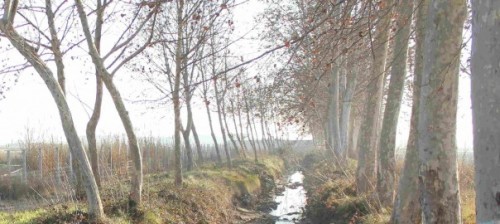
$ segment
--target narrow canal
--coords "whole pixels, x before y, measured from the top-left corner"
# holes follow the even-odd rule
[[[302,219],[303,210],[306,204],[306,192],[303,186],[303,182],[304,176],[301,171],[297,171],[288,177],[286,184],[285,182],[284,191],[280,194],[275,196],[275,202],[278,203],[276,210],[271,211],[270,215],[277,217],[276,224],[282,224],[299,223]]]

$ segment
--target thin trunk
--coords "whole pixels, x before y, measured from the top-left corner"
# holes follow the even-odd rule
[[[422,212],[420,200],[419,185],[419,161],[417,140],[419,135],[418,128],[419,119],[418,115],[420,104],[420,98],[421,79],[423,71],[423,54],[425,34],[425,25],[429,3],[429,0],[423,0],[414,5],[417,7],[416,24],[415,23],[416,39],[415,64],[413,82],[412,110],[411,115],[410,131],[407,144],[403,171],[400,178],[398,190],[394,204],[391,219],[391,223],[422,223]]]
[[[189,79],[187,71],[185,71],[183,75],[184,87],[184,96],[186,100],[187,114],[187,122],[185,130],[182,133],[184,141],[184,145],[186,150],[187,158],[187,170],[190,171],[193,169],[194,164],[193,157],[193,153],[190,140],[190,136],[192,127],[193,126],[191,102],[191,90],[189,84]],[[188,66],[185,64],[184,62],[184,66]]]
[[[258,139],[258,134],[255,122],[256,119],[252,119],[251,126],[249,126],[253,129],[252,130],[255,134],[254,142],[256,142],[255,144],[257,145],[259,150],[262,152],[263,148],[261,145],[261,140]]]
[[[462,41],[463,24],[466,16],[466,0],[454,0],[452,1],[434,1],[430,4],[427,17],[424,47],[424,61],[421,86],[418,131],[418,143],[420,163],[420,182],[422,202],[425,223],[461,223],[459,192],[456,155],[456,120],[458,89],[459,64]]]
[[[181,132],[182,126],[180,110],[181,109],[180,100],[180,82],[182,70],[183,61],[183,54],[182,50],[183,44],[183,26],[184,22],[183,20],[184,0],[177,1],[177,39],[175,55],[175,65],[176,63],[175,72],[174,85],[173,96],[174,114],[175,118],[174,137],[175,164],[175,186],[182,186],[183,181],[182,174],[181,147],[180,140],[181,142]]]
[[[232,119],[235,131],[235,133],[236,137],[241,149],[240,148],[243,158],[247,158],[245,145],[240,136],[243,136],[242,131],[240,128],[241,134],[239,132],[237,123],[236,118],[235,110],[234,105],[234,103],[231,99],[231,108],[233,113],[232,114]],[[241,117],[240,120],[241,122]]]
[[[101,181],[99,167],[99,159],[97,151],[96,129],[100,118],[102,102],[103,94],[103,83],[101,77],[97,72],[98,72],[97,68],[95,72],[96,80],[96,91],[94,108],[91,116],[87,124],[86,129],[86,134],[92,169],[94,174],[97,185],[101,188]],[[97,50],[100,54],[100,48],[103,18],[104,9],[101,0],[97,0],[97,15],[96,28],[94,38],[94,42]]]
[[[476,223],[500,223],[500,176],[498,171],[500,170],[500,128],[500,71],[500,43],[498,39],[500,36],[500,1],[496,0],[476,0],[472,2],[472,58],[471,65],[472,73],[471,77],[472,109],[474,132],[475,189],[476,189],[476,206]]]
[[[191,127],[193,134],[193,135],[195,142],[197,151],[198,161],[199,164],[202,164],[204,161],[203,155],[202,148],[199,137],[196,130],[194,122],[192,122]]]
[[[223,113],[221,106],[221,99],[219,98],[217,81],[216,78],[213,82],[216,100],[219,123],[223,140],[223,145],[226,157],[227,162],[227,166],[230,168],[232,168],[232,162],[231,155],[229,151],[226,136],[225,129],[223,123],[222,113]]]
[[[410,35],[410,27],[412,19],[413,4],[413,0],[400,1],[397,6],[396,12],[397,17],[397,26],[398,30],[396,31],[391,72],[388,94],[384,114],[382,127],[380,136],[379,149],[379,169],[377,175],[377,187],[379,199],[382,205],[387,207],[392,205],[394,199],[395,181],[395,165],[396,133],[400,109],[403,93],[404,83],[406,76],[406,70],[408,46]]]
[[[224,103],[222,103],[223,117],[224,124],[226,131],[227,129],[228,136],[232,144],[233,144],[234,150],[238,155],[239,156],[241,157],[241,153],[239,147],[238,149],[238,144],[235,139],[229,128],[227,120],[227,116],[225,111],[225,107]]]
[[[222,164],[222,158],[221,156],[219,147],[216,136],[214,131],[212,119],[209,106],[209,102],[207,97],[206,95],[207,93],[205,92],[204,98],[205,102],[206,110],[208,118],[210,130],[211,132],[211,136],[214,143],[215,151],[216,149],[217,159],[219,164]]]
[[[250,114],[249,116],[250,112],[249,107],[246,97],[244,97],[245,106],[247,113],[246,112],[247,118],[247,132],[249,135],[249,141],[252,147],[254,152],[254,157],[256,163],[258,161],[257,150],[255,143],[253,140],[254,138],[253,132],[251,127]]]
[[[105,68],[103,60],[99,55],[99,53],[94,45],[86,15],[81,0],[76,0],[77,9],[85,36],[93,63],[99,71],[98,72],[100,75],[113,100],[115,107],[119,115],[127,135],[129,142],[129,147],[131,152],[133,163],[134,163],[133,168],[130,193],[129,198],[129,205],[134,208],[140,206],[142,201],[142,185],[143,181],[142,158],[140,149],[133,127],[132,123],[121,96],[113,81],[113,77]]]
[[[376,184],[376,167],[377,155],[376,150],[377,136],[382,104],[386,56],[387,56],[388,39],[390,27],[389,27],[392,14],[393,0],[385,0],[381,2],[380,16],[382,16],[379,21],[376,28],[374,40],[372,44],[374,54],[371,72],[369,76],[370,82],[367,88],[367,99],[364,110],[363,122],[361,125],[361,131],[358,142],[359,151],[357,171],[356,174],[357,192],[361,194],[373,191]]]
[[[17,33],[11,23],[13,14],[6,20],[0,20],[0,29],[5,36],[19,52],[35,69],[45,83],[51,94],[58,108],[61,121],[68,145],[73,155],[77,158],[82,174],[84,180],[83,184],[86,192],[89,214],[94,218],[98,220],[104,218],[104,212],[97,185],[94,178],[87,156],[74,125],[72,115],[61,87],[55,79],[53,73],[50,69],[40,58],[37,54],[34,48],[29,45],[24,38]],[[12,10],[14,14],[17,10],[13,8]]]
[[[264,122],[268,138],[267,137],[269,145],[269,147],[268,145],[270,151],[273,151],[275,146],[274,145],[274,141],[270,131],[268,122],[266,119],[265,122]]]
[[[260,122],[262,140],[262,144],[263,144],[265,150],[269,152],[270,151],[269,148],[265,131],[264,122],[264,117],[263,113],[261,113]]]

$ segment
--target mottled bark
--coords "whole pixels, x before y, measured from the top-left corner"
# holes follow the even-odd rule
[[[500,120],[500,43],[499,39],[500,35],[500,1],[496,0],[473,0],[472,5],[472,44],[471,75],[472,108],[474,143],[475,178],[476,198],[476,219],[477,223],[500,223]]]
[[[458,181],[456,154],[456,121],[458,90],[458,74],[462,37],[463,24],[466,16],[466,0],[452,0],[450,1],[434,1],[430,3],[427,17],[424,47],[424,60],[420,98],[418,133],[418,143],[420,163],[420,184],[422,195],[422,202],[425,223],[461,223],[459,190]]]
[[[421,0],[414,2],[417,9],[416,22],[415,26],[416,38],[415,63],[413,80],[412,107],[409,135],[406,150],[403,170],[399,181],[399,185],[394,203],[391,219],[391,223],[422,223],[422,212],[420,200],[419,182],[419,161],[417,140],[419,135],[418,131],[420,99],[420,91],[421,79],[423,71],[423,56],[425,33],[425,26],[429,4],[429,0]]]
[[[393,55],[388,94],[384,114],[379,145],[379,166],[377,174],[377,187],[379,199],[382,205],[386,207],[392,205],[394,199],[395,181],[395,167],[396,133],[404,86],[406,75],[408,48],[408,44],[410,36],[410,27],[412,19],[413,4],[413,0],[400,1],[396,7],[396,14],[398,17],[396,21],[397,30],[396,31]]]
[[[82,175],[85,181],[83,183],[86,194],[89,214],[96,219],[100,219],[104,218],[104,212],[97,185],[94,178],[86,153],[75,128],[72,116],[63,91],[61,87],[56,80],[53,73],[47,65],[40,58],[35,49],[28,44],[24,38],[17,33],[12,25],[13,18],[17,10],[16,7],[9,6],[12,8],[6,8],[5,11],[9,11],[8,15],[4,14],[4,18],[0,22],[0,30],[3,34],[26,60],[31,64],[43,80],[50,92],[58,108],[59,113],[64,133],[72,154],[76,157],[81,169]]]
[[[371,72],[369,76],[370,82],[367,87],[367,96],[364,111],[363,121],[361,124],[360,135],[358,141],[358,163],[356,175],[357,191],[360,195],[374,190],[376,183],[376,166],[377,156],[376,149],[378,140],[377,129],[380,118],[383,95],[383,91],[385,68],[386,58],[387,54],[389,26],[392,15],[393,0],[385,0],[381,2],[379,12],[381,17],[377,24],[373,44],[372,42],[373,54],[373,60]]]
[[[142,188],[143,180],[142,157],[141,152],[134,130],[130,117],[119,91],[113,81],[113,76],[109,73],[104,65],[104,60],[100,57],[93,40],[89,27],[86,14],[83,7],[81,0],[75,0],[80,19],[92,60],[98,71],[98,73],[101,77],[112,99],[123,125],[128,138],[130,150],[133,162],[132,172],[131,187],[129,198],[129,205],[132,207],[140,206],[142,201]]]

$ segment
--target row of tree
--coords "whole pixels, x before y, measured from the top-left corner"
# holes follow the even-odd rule
[[[308,129],[317,143],[324,145],[329,150],[336,165],[343,168],[349,155],[357,159],[356,184],[358,194],[375,194],[382,207],[393,207],[391,223],[455,223],[461,222],[457,166],[456,125],[457,119],[458,85],[461,51],[465,45],[463,35],[465,29],[469,33],[468,25],[464,26],[470,8],[465,0],[448,1],[430,0],[399,1],[395,0],[367,1],[314,1],[297,0],[293,1],[273,1],[264,18],[270,28],[265,39],[274,45],[283,40],[288,47],[277,61],[283,68],[275,72],[276,79],[294,94],[294,103],[288,104],[285,110],[301,121]],[[498,159],[499,153],[497,135],[500,130],[498,123],[498,92],[494,86],[498,83],[498,36],[500,20],[495,14],[500,8],[499,1],[471,1],[472,7],[472,50],[471,67],[474,134],[474,152],[476,171],[476,210],[478,223],[500,221],[498,182],[500,175],[492,170],[498,170]],[[408,82],[412,98],[411,124],[404,165],[398,184],[395,163],[396,133],[405,84],[410,76],[413,82]]]
[[[249,149],[253,150],[254,159],[258,161],[258,149],[272,149],[285,126],[301,126],[303,132],[312,134],[315,142],[324,143],[337,167],[344,167],[349,156],[357,159],[356,185],[358,194],[376,193],[381,206],[393,206],[392,223],[460,223],[460,208],[455,141],[459,67],[463,40],[464,23],[468,15],[467,1],[414,0],[410,1],[392,0],[267,1],[267,8],[258,21],[264,31],[260,36],[265,48],[264,53],[247,61],[231,52],[231,46],[243,38],[235,37],[232,10],[239,3],[230,0],[216,1],[117,1],[98,0],[89,4],[80,0],[21,3],[17,0],[4,0],[0,32],[26,60],[25,64],[9,64],[1,70],[9,74],[28,67],[33,67],[47,85],[59,110],[63,128],[89,202],[89,212],[98,219],[104,216],[98,188],[100,184],[96,138],[95,133],[99,120],[104,88],[109,92],[127,134],[132,166],[130,205],[134,207],[141,204],[142,182],[142,163],[141,152],[126,105],[114,80],[125,68],[147,84],[143,101],[163,106],[170,105],[174,111],[176,178],[176,185],[182,185],[182,142],[187,156],[186,170],[205,160],[200,152],[200,143],[193,115],[193,102],[200,98],[205,107],[218,162],[232,167],[232,156],[246,157]],[[496,85],[499,81],[499,17],[500,3],[494,0],[472,1],[472,52],[471,63],[477,222],[499,221],[500,177],[496,171],[498,167],[499,98]],[[93,65],[96,83],[96,99],[86,132],[90,162],[76,131],[66,97],[65,66],[80,47],[89,51],[87,62]],[[396,184],[395,143],[399,112],[403,102],[405,82],[409,76],[413,80],[406,85],[411,88],[412,106],[410,131],[403,170]],[[250,75],[244,66],[265,57],[259,73]],[[217,138],[216,132],[222,135],[222,145]]]

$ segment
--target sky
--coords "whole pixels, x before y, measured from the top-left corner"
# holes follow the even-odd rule
[[[39,76],[32,70],[27,70],[21,75],[17,84],[13,86],[7,94],[7,98],[0,101],[0,145],[15,144],[24,139],[29,128],[36,139],[43,140],[53,139],[58,142],[63,142],[64,138],[57,108],[47,88]],[[152,110],[148,109],[142,104],[132,103],[134,97],[143,84],[136,81],[127,74],[123,74],[114,78],[119,88],[126,100],[126,104],[138,136],[169,137],[173,135],[173,111],[171,105],[164,105]],[[94,101],[94,94],[95,90],[93,72],[83,61],[75,60],[66,65],[68,100],[77,131],[83,137],[85,129]],[[459,84],[459,101],[457,117],[457,145],[459,149],[472,149],[472,126],[470,92],[470,80],[467,75],[461,74]],[[123,135],[124,131],[109,94],[105,91],[101,118],[97,131],[97,136]],[[255,25],[254,17],[264,9],[264,4],[250,1],[234,9],[235,34],[244,34]],[[200,101],[194,103],[194,119],[199,133],[205,143],[210,143],[208,122],[204,106]],[[397,142],[398,147],[405,147],[408,134],[411,109],[408,103],[402,106],[398,127]],[[250,57],[258,52],[258,42],[243,42],[233,47],[246,57]],[[291,129],[290,134],[292,138],[298,138],[297,133]],[[19,57],[19,55],[8,55],[2,54],[0,57]],[[218,124],[214,122],[215,130],[220,130]],[[5,44],[4,40],[0,44]]]

